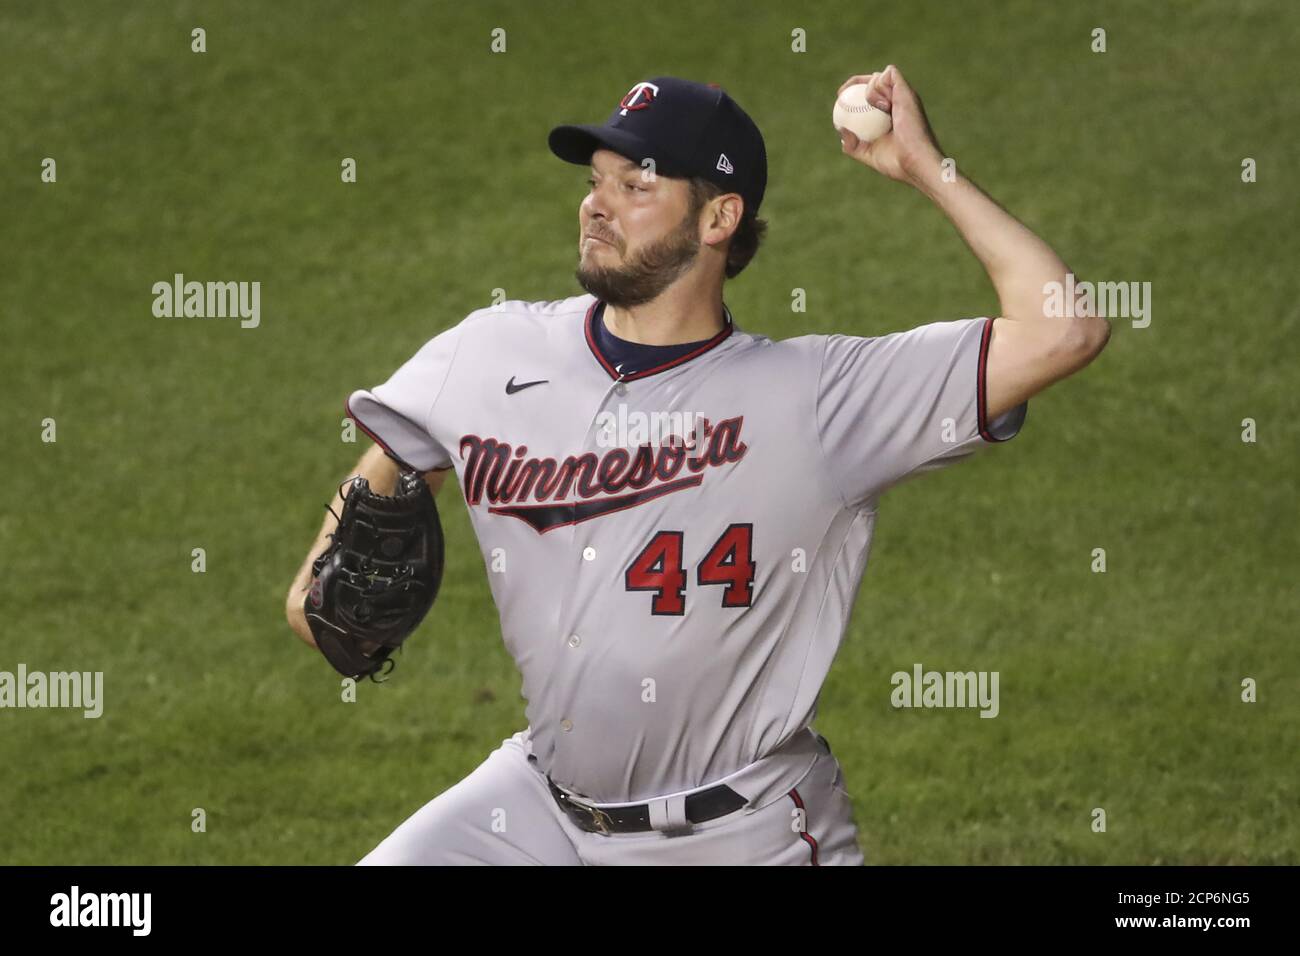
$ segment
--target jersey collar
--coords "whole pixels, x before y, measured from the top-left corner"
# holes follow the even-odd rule
[[[634,373],[621,375],[601,351],[595,333],[595,322],[602,320],[605,303],[596,298],[592,303],[587,312],[584,323],[584,332],[588,346],[597,361],[613,380],[630,381],[647,377],[681,365],[713,349],[729,337],[733,330],[733,319],[724,302],[724,315],[726,322],[723,329],[710,339],[702,343],[700,347],[665,363]]]

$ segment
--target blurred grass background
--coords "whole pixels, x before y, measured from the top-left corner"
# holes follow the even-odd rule
[[[462,498],[441,494],[450,563],[439,604],[387,686],[362,685],[358,704],[341,704],[334,672],[289,633],[282,597],[320,522],[323,503],[365,447],[339,441],[343,397],[383,380],[425,341],[505,289],[509,298],[546,301],[576,294],[574,234],[585,172],[551,157],[545,135],[556,122],[600,122],[632,82],[665,73],[723,84],[761,125],[769,150],[768,241],[725,295],[740,327],[778,338],[809,332],[881,333],[997,308],[979,265],[926,200],[844,158],[828,117],[843,79],[896,62],[920,92],[947,155],[1058,249],[1082,278],[1153,282],[1153,323],[1139,331],[1122,322],[1096,365],[1033,402],[1024,432],[1005,448],[895,490],[884,500],[867,580],[816,720],[844,767],[869,863],[1297,863],[1297,460],[1297,183],[1296,7],[1286,3],[996,4],[748,3],[743,14],[676,0],[634,14],[597,3],[291,3],[0,3],[0,384],[0,441],[8,483],[0,513],[0,670],[104,670],[105,714],[0,709],[0,863],[351,863],[525,722]],[[912,667],[1001,672],[1001,715],[891,709],[889,675]],[[151,285],[174,275],[262,282],[262,324],[153,318]],[[790,313],[793,288],[809,290],[809,313]],[[1240,702],[1241,678],[1259,681],[1258,703]],[[358,183],[340,183],[342,158],[358,160]],[[40,182],[42,158],[57,159],[57,184]],[[192,28],[207,30],[207,53],[190,52]],[[1241,183],[1243,158],[1258,161],[1258,183]],[[57,420],[57,444],[39,440],[44,417]],[[507,30],[507,53],[489,52],[493,29]],[[1090,831],[1092,808],[1107,810],[1107,833]],[[1089,572],[1096,547],[1107,549],[1107,574]],[[1107,53],[1090,52],[1093,28],[1107,30]],[[207,549],[207,573],[190,571],[194,547]],[[1245,417],[1258,422],[1258,443],[1240,441]],[[194,807],[207,811],[207,833],[190,832]],[[807,53],[790,53],[792,30],[806,30]]]

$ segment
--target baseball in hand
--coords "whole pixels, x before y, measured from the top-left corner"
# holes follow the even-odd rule
[[[892,129],[892,121],[889,113],[872,106],[868,101],[868,83],[858,83],[845,88],[838,96],[833,111],[833,124],[837,130],[846,129],[854,133],[862,143],[869,143]]]

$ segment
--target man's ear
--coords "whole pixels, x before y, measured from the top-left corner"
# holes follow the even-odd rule
[[[711,210],[706,217],[706,230],[720,230],[721,236],[708,241],[712,244],[722,244],[738,230],[744,210],[744,200],[739,194],[731,193],[715,198],[706,206],[706,210]]]

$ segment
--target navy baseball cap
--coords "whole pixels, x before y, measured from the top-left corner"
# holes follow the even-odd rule
[[[704,84],[672,77],[660,77],[636,83],[619,102],[603,125],[560,125],[550,132],[547,143],[554,154],[568,162],[587,166],[595,149],[607,148],[640,164],[646,157],[654,160],[656,173],[671,177],[701,177],[743,197],[746,215],[756,214],[764,196],[767,173],[764,139],[754,121],[716,84]]]

